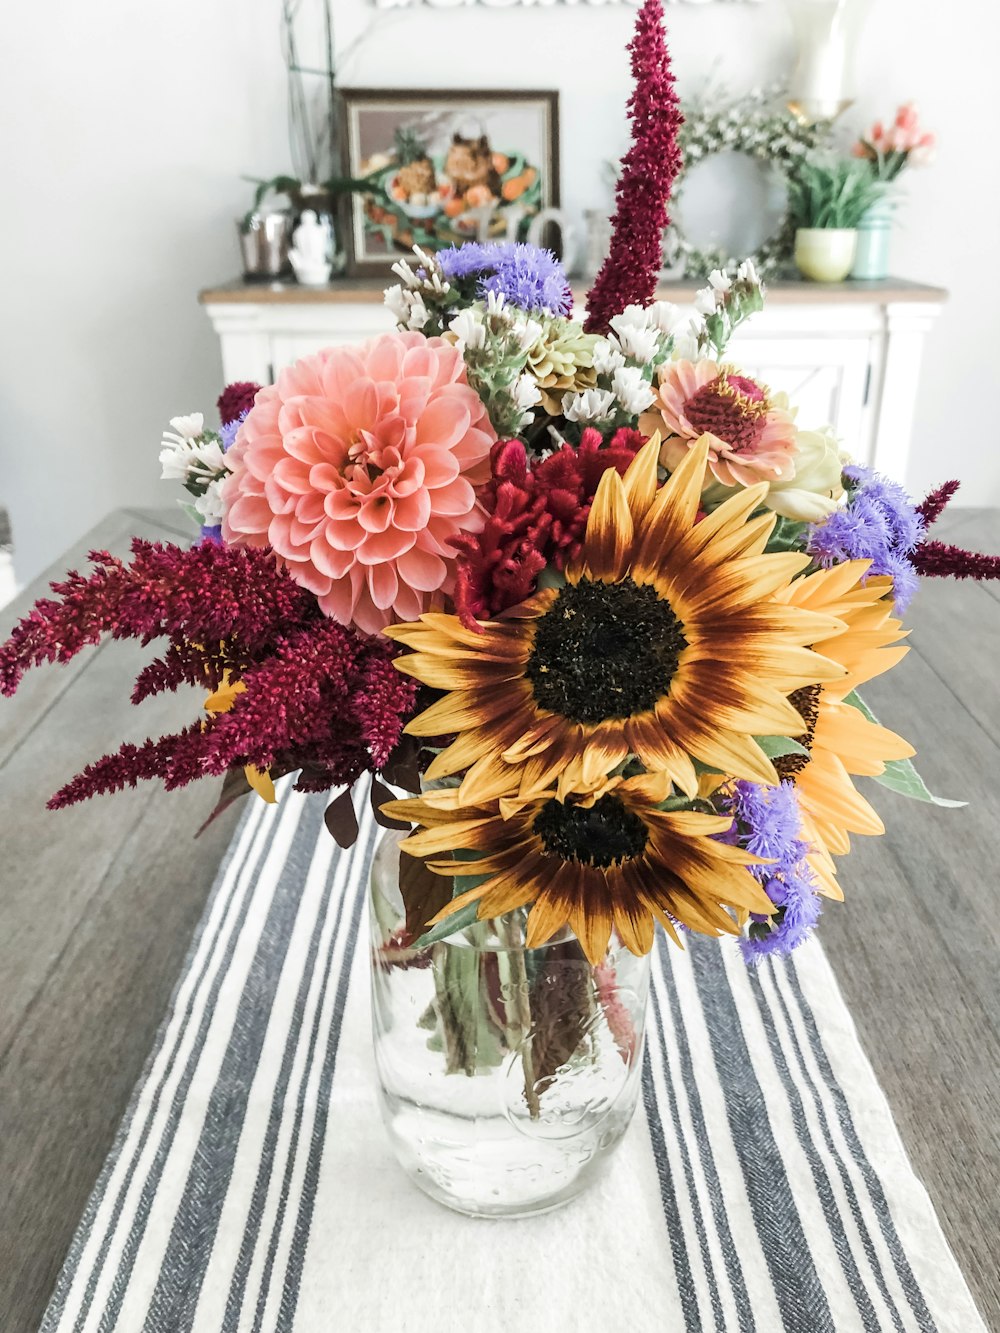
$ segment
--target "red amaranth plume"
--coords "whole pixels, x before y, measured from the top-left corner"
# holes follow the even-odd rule
[[[628,107],[632,124],[632,143],[622,163],[622,171],[616,190],[616,207],[610,251],[587,299],[588,316],[585,326],[588,332],[607,333],[611,320],[633,302],[646,307],[653,300],[662,263],[662,235],[669,221],[667,206],[682,160],[677,138],[683,119],[675,88],[665,36],[662,0],[645,0],[638,14],[634,37],[629,47],[635,88]]]
[[[1000,580],[1000,555],[971,552],[957,546],[935,541],[921,543],[912,554],[910,559],[917,573],[925,577],[951,577],[959,579],[972,578],[978,580]]]
[[[929,493],[920,505],[916,507],[916,511],[923,521],[925,528],[934,523],[940,516],[960,487],[960,482],[956,480],[949,480]]]
[[[171,790],[201,777],[224,774],[250,765],[284,774],[298,769],[300,790],[321,790],[354,782],[364,772],[386,767],[414,707],[416,684],[391,668],[396,649],[383,638],[369,638],[320,615],[315,597],[294,583],[267,550],[232,546],[165,547],[136,539],[130,565],[102,551],[92,554],[97,569],[87,578],[75,572],[53,587],[59,599],[42,599],[0,648],[0,692],[13,695],[26,669],[43,662],[66,661],[104,637],[169,640],[165,654],[142,669],[133,693],[134,701],[187,683],[212,692],[226,680],[243,684],[229,711],[198,719],[182,731],[137,746],[130,744],[88,766],[50,801],[52,809],[156,777]]]
[[[382,638],[367,638],[330,620],[317,620],[277,641],[272,655],[248,668],[241,678],[245,689],[237,695],[230,710],[195,723],[180,732],[137,746],[129,744],[89,765],[50,800],[49,808],[57,809],[152,778],[160,778],[169,791],[206,776],[220,776],[251,763],[259,769],[303,770],[297,786],[305,790],[322,790],[353,783],[364,771],[381,769],[397,745],[414,704],[416,684],[391,668],[394,647]]]
[[[236,421],[253,406],[256,395],[262,386],[254,382],[238,381],[227,385],[218,399],[217,404],[220,420],[223,427]]]
[[[0,694],[13,695],[25,671],[44,662],[67,662],[86,646],[98,643],[106,633],[117,639],[136,638],[146,643],[161,636],[182,636],[189,642],[206,644],[238,637],[244,650],[253,653],[270,643],[277,632],[319,615],[314,597],[291,580],[268,550],[206,543],[188,549],[135,538],[132,543],[133,558],[130,565],[102,550],[89,553],[97,568],[87,577],[72,570],[63,581],[51,585],[59,600],[41,598],[0,647]]]
[[[623,474],[646,438],[628,428],[618,431],[605,446],[598,430],[586,428],[578,448],[567,445],[529,469],[526,447],[517,439],[494,445],[491,458],[493,478],[480,494],[487,516],[483,532],[453,538],[453,544],[464,558],[460,560],[454,598],[458,614],[466,625],[474,627],[477,619],[487,619],[526,599],[534,590],[539,574],[551,562],[559,568],[578,554],[594,496],[604,471],[612,467]]]
[[[959,579],[1000,580],[1000,556],[974,552],[938,541],[923,541],[912,554],[910,559],[916,572],[925,577],[950,577]],[[926,528],[936,521],[959,489],[959,480],[949,480],[930,492],[916,510]]]

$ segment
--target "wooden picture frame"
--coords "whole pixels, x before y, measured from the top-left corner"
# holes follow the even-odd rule
[[[559,206],[559,93],[553,90],[343,89],[339,91],[340,137],[344,175],[375,179],[385,192],[381,198],[358,193],[346,196],[340,217],[348,271],[353,276],[385,276],[395,261],[408,256],[414,242],[432,250],[478,238],[485,231],[496,239],[523,235],[532,217],[543,209]]]

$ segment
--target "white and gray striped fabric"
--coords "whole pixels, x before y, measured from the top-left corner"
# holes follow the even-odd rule
[[[657,950],[641,1109],[605,1180],[561,1212],[520,1222],[471,1222],[438,1207],[413,1188],[392,1160],[377,1110],[370,1050],[364,886],[378,832],[365,814],[355,851],[340,854],[323,827],[324,798],[286,794],[278,807],[250,806],[227,855],[155,1047],[78,1231],[42,1327],[44,1333],[271,1333],[504,1331],[517,1328],[638,1333],[871,1330],[971,1333],[985,1328],[908,1160],[821,949],[811,942],[790,962],[746,972],[735,949],[699,939],[683,954],[661,939]]]

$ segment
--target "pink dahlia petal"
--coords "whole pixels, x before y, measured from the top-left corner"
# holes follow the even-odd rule
[[[448,567],[441,557],[423,549],[419,545],[400,556],[398,563],[399,572],[402,578],[412,589],[422,592],[434,592],[442,586],[448,574]]]
[[[374,634],[396,617],[412,618],[426,608],[430,595],[454,583],[456,536],[481,530],[484,521],[474,487],[489,476],[489,452],[497,440],[482,402],[468,383],[461,354],[443,340],[411,332],[386,335],[356,348],[336,348],[305,358],[280,374],[277,385],[261,391],[227,459],[233,471],[223,487],[225,540],[273,547],[294,580],[316,593],[325,614]]]

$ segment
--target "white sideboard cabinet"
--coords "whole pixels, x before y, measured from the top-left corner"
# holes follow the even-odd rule
[[[799,407],[798,424],[811,429],[830,424],[851,455],[899,478],[905,478],[924,340],[948,295],[942,289],[891,278],[882,282],[853,282],[828,286],[792,280],[769,285],[765,310],[751,319],[729,349],[734,362],[775,389],[785,390]],[[269,384],[284,365],[327,346],[357,341],[393,328],[393,319],[383,305],[379,282],[343,279],[319,290],[281,283],[263,285],[234,282],[203,291],[199,297],[220,339],[224,381],[248,380]],[[692,302],[696,284],[663,286],[657,296],[683,306]]]

